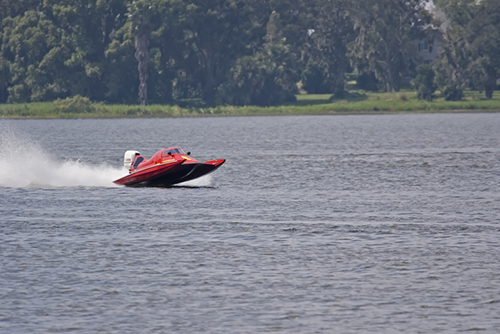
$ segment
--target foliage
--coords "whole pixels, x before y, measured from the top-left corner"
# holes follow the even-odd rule
[[[186,59],[193,65],[185,68],[186,75],[195,77],[202,87],[201,97],[209,105],[214,105],[218,87],[225,82],[227,73],[230,68],[239,57],[249,54],[251,50],[246,49],[247,45],[242,43],[243,40],[252,45],[255,38],[262,39],[264,35],[255,34],[254,20],[262,20],[259,16],[255,17],[255,4],[250,0],[243,1],[229,0],[216,0],[208,2],[204,0],[190,0],[187,7],[185,27]]]
[[[90,113],[95,110],[89,98],[79,95],[75,95],[75,96],[64,99],[58,99],[53,102],[55,111],[63,113],[74,113],[78,114],[85,113]]]
[[[8,97],[8,86],[11,78],[10,77],[9,63],[0,55],[0,103],[5,102],[7,101]]]
[[[133,56],[135,49],[134,47],[133,36],[131,32],[131,22],[126,22],[122,28],[115,32],[114,37],[106,49],[104,54],[107,65],[102,80],[105,87],[103,100],[113,103],[137,103],[139,81],[137,67],[137,62]]]
[[[284,44],[286,40],[282,34],[279,14],[273,11],[270,15],[266,28],[266,35],[263,37],[266,42],[259,51],[252,56],[244,56],[238,59],[235,64],[229,71],[229,80],[224,84],[220,85],[216,95],[216,102],[220,104],[243,105],[253,105],[266,106],[275,105],[295,100],[295,94],[297,90],[296,84],[298,77],[296,73],[295,58],[288,45]]]
[[[44,14],[36,11],[28,11],[23,16],[9,17],[3,20],[2,55],[4,65],[9,67],[8,97],[7,102],[14,102],[37,101],[49,100],[65,94],[66,87],[63,83],[64,68],[55,68],[55,64],[63,61],[65,50],[60,45],[62,31],[54,25],[52,21]]]
[[[309,94],[325,94],[331,92],[331,88],[326,81],[325,75],[323,73],[322,68],[311,59],[307,63],[305,70],[301,73],[301,80],[304,90]]]
[[[497,0],[485,0],[480,2],[473,18],[466,28],[466,39],[473,58],[473,64],[472,68],[476,69],[475,73],[477,73],[475,85],[485,90],[485,98],[491,99],[496,86],[497,79],[500,78],[500,2]]]
[[[438,4],[445,12],[451,24],[450,28],[447,33],[447,40],[443,47],[443,52],[440,58],[439,67],[441,86],[447,97],[451,99],[457,99],[461,96],[460,92],[468,86],[473,86],[483,90],[487,99],[491,99],[496,86],[496,82],[500,75],[500,2],[496,0],[475,1],[471,0],[439,0]]]
[[[105,89],[102,78],[106,66],[104,51],[114,27],[120,24],[119,15],[123,13],[118,2],[114,1],[107,4],[103,2],[91,2],[86,6],[81,6],[74,1],[69,0],[63,1],[47,0],[41,5],[39,1],[34,8],[14,17],[8,17],[3,20],[2,57],[10,64],[9,101],[15,102],[52,100],[56,98],[79,94],[99,99],[104,98]]]
[[[316,15],[313,24],[314,29],[309,30],[309,60],[307,64],[303,78],[306,86],[316,87],[312,90],[319,89],[319,92],[328,92],[338,96],[343,96],[346,85],[345,74],[350,71],[349,60],[347,56],[348,50],[348,45],[354,38],[353,25],[350,12],[351,6],[350,1],[340,0],[327,1],[321,0],[316,0]]]
[[[434,22],[425,7],[426,0],[160,0],[2,0],[0,4],[0,103],[18,103],[56,100],[79,95],[94,101],[112,103],[173,104],[176,100],[197,99],[206,106],[220,104],[243,104],[274,105],[293,100],[299,74],[305,89],[310,92],[326,92],[338,98],[346,96],[346,73],[358,70],[358,86],[368,91],[385,87],[385,91],[399,91],[405,77],[415,78],[417,62],[414,41],[418,39],[429,39],[429,23]],[[434,0],[445,13],[451,23],[443,41],[440,60],[434,64],[438,86],[450,98],[458,98],[465,89],[472,86],[485,92],[485,98],[492,98],[500,72],[500,2],[496,0]]]
[[[30,10],[36,9],[37,6],[39,6],[40,2],[39,0],[2,0],[0,7],[0,22],[7,17],[15,17],[21,15],[26,12]]]
[[[360,0],[352,3],[352,10],[356,37],[350,48],[350,56],[358,66],[367,68],[374,73],[377,79],[385,83],[387,93],[400,90],[402,77],[411,72],[416,63],[416,52],[412,41],[424,37],[424,26],[429,20],[428,16],[423,14],[426,1],[416,0],[381,0],[376,2],[369,0]]]
[[[417,90],[417,98],[420,100],[425,100],[430,101],[433,99],[433,95],[438,86],[434,83],[435,73],[431,66],[427,65],[421,65],[417,67],[417,75],[414,81],[415,86]]]
[[[231,70],[231,78],[233,79],[226,84],[221,86],[217,94],[217,100],[218,104],[240,105],[252,105],[265,106],[276,105],[295,100],[296,86],[297,76],[294,70],[294,59],[290,55],[286,46],[280,44],[276,45],[268,45],[263,51],[258,53],[254,56],[246,56],[239,59]]]

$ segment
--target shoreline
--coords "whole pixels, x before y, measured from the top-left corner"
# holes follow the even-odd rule
[[[344,112],[307,113],[256,113],[234,114],[204,114],[188,113],[180,115],[148,114],[146,115],[95,115],[91,113],[84,115],[77,115],[31,116],[12,115],[8,117],[0,116],[0,120],[37,120],[92,119],[135,119],[158,118],[203,118],[226,117],[269,117],[292,116],[352,116],[375,115],[400,115],[433,114],[487,114],[500,113],[500,110],[478,109],[456,109],[452,110],[426,110],[404,111],[366,111]]]
[[[38,102],[15,104],[0,104],[0,119],[80,119],[95,118],[99,119],[134,118],[208,117],[269,116],[316,115],[367,115],[400,114],[464,113],[500,113],[500,91],[495,92],[493,99],[489,100],[478,98],[479,93],[475,91],[468,91],[464,100],[458,101],[445,101],[441,98],[436,98],[433,102],[417,100],[415,92],[381,93],[371,93],[363,92],[352,97],[340,100],[332,100],[330,95],[297,95],[297,101],[285,105],[265,107],[251,106],[227,106],[205,107],[194,101],[183,102],[186,107],[165,104],[159,105],[134,105],[94,103],[84,99],[72,98],[50,102]]]

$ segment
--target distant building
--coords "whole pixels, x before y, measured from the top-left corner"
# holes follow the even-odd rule
[[[441,22],[438,27],[432,24],[427,25],[425,28],[428,33],[430,38],[423,40],[417,40],[413,42],[418,52],[418,56],[421,60],[421,64],[431,64],[434,60],[438,58],[439,54],[439,45],[446,41],[446,32],[448,25],[448,20],[443,12],[438,10],[434,8],[432,14],[437,22]]]

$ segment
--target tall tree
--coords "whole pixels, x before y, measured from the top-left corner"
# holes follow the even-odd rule
[[[197,57],[198,65],[195,69],[198,73],[202,91],[202,99],[209,105],[215,104],[216,92],[219,86],[226,81],[226,75],[230,68],[239,57],[254,51],[247,48],[256,37],[263,37],[253,33],[255,16],[254,0],[215,0],[208,2],[204,0],[189,0],[186,22],[186,42]],[[260,5],[265,7],[265,2]]]
[[[137,62],[134,56],[135,51],[134,38],[132,30],[132,22],[129,19],[125,24],[112,35],[112,39],[105,52],[107,66],[103,78],[105,100],[112,103],[123,103],[134,104],[138,102],[138,98],[139,77],[137,69]]]
[[[217,98],[218,102],[224,104],[247,105],[257,105],[266,106],[279,104],[290,101],[294,101],[297,90],[296,83],[298,79],[295,55],[285,43],[286,39],[283,37],[282,28],[280,21],[280,15],[274,11],[270,15],[266,28],[265,42],[260,51],[251,56],[244,56],[238,59],[229,72],[229,80],[221,85],[217,93]]]
[[[320,14],[323,8],[318,5],[318,0],[269,0],[269,4],[270,10],[275,12],[279,15],[281,28],[281,32],[282,36],[292,52],[296,55],[298,65],[300,69],[304,69],[309,58],[309,50],[310,42],[308,30],[314,27],[315,18]]]
[[[186,54],[187,47],[185,41],[184,28],[186,17],[186,6],[183,0],[139,0],[129,4],[126,23],[114,34],[113,39],[106,51],[106,55],[110,63],[110,76],[106,78],[106,84],[109,89],[107,94],[109,99],[131,103],[130,96],[139,96],[139,103],[166,103],[172,101],[172,84],[177,74],[185,66],[189,67],[184,58]],[[137,71],[130,71],[132,65]]]
[[[8,90],[10,79],[9,62],[3,58],[3,57],[0,53],[0,103],[4,103],[7,102],[8,96]]]
[[[353,25],[349,9],[350,5],[350,1],[340,0],[318,0],[317,3],[320,9],[313,24],[313,30],[310,30],[310,37],[311,43],[310,51],[311,57],[309,65],[311,69],[318,69],[322,73],[317,77],[322,79],[329,93],[332,93],[337,96],[342,96],[345,88],[345,74],[350,66],[348,56],[348,44],[353,41],[354,37]]]
[[[42,12],[32,10],[14,18],[7,18],[3,20],[2,49],[3,68],[9,67],[8,102],[21,102],[40,101],[56,98],[67,93],[67,89],[64,79],[64,66],[59,66],[64,60],[65,51],[60,46],[62,31],[54,25],[50,19]]]
[[[44,0],[44,10],[50,18],[53,23],[63,31],[61,45],[69,54],[68,58],[64,60],[64,64],[72,73],[67,84],[70,95],[80,94],[94,100],[101,100],[105,98],[104,92],[106,91],[103,79],[108,66],[105,55],[105,51],[111,41],[112,34],[125,22],[126,5],[121,0]]]
[[[148,63],[150,56],[149,48],[150,40],[150,36],[152,28],[152,17],[156,9],[152,2],[147,0],[138,0],[136,1],[132,1],[129,6],[129,11],[132,23],[132,29],[134,37],[135,53],[134,55],[138,62],[139,81],[139,101],[142,106],[148,104],[147,82],[148,78]]]
[[[469,0],[438,0],[437,5],[446,15],[450,23],[447,33],[447,40],[442,49],[439,66],[439,74],[438,78],[443,91],[447,93],[461,92],[468,86],[474,86],[485,91],[485,98],[491,99],[496,86],[496,81],[500,75],[500,3],[496,0],[485,0],[481,1]],[[462,94],[450,94],[450,98],[456,97],[461,98]]]
[[[78,94],[86,96],[94,100],[102,100],[105,96],[103,73],[107,69],[104,52],[116,28],[122,24],[125,10],[122,0],[46,0],[37,2],[32,8],[13,18],[7,18],[3,20],[2,58],[10,64],[9,100],[13,102],[50,100]]]
[[[402,77],[416,64],[415,60],[416,54],[412,41],[422,37],[426,16],[421,14],[425,9],[426,0],[381,0],[377,1],[367,0],[354,1],[351,10],[355,25],[356,39],[351,45],[351,56],[356,65],[368,67],[379,80],[385,83],[387,92],[399,91]]]
[[[473,18],[466,27],[466,35],[467,45],[474,61],[471,65],[478,70],[473,72],[477,73],[477,79],[476,85],[485,90],[485,98],[491,99],[496,86],[497,81],[500,77],[500,1],[496,0],[484,0],[478,3],[473,14]]]
[[[9,17],[13,18],[14,17],[22,15],[26,12],[32,10],[38,10],[42,8],[43,2],[42,0],[2,0],[0,7],[0,24],[4,18]]]
[[[172,93],[173,82],[177,74],[184,65],[184,56],[186,53],[186,46],[184,42],[184,23],[186,16],[186,4],[181,0],[160,0],[157,7],[158,15],[156,19],[158,22],[154,24],[155,29],[151,33],[150,39],[151,45],[151,56],[149,76],[152,84],[148,90],[149,98],[154,103],[160,103],[171,102],[173,98]]]
[[[440,46],[441,50],[437,65],[437,75],[436,80],[442,93],[446,100],[461,100],[463,97],[463,92],[469,82],[469,64],[472,62],[471,55],[466,45],[465,32],[465,27],[469,24],[472,19],[471,10],[475,5],[475,0],[436,0],[436,5],[445,13],[446,19],[453,23],[446,29],[446,41]]]

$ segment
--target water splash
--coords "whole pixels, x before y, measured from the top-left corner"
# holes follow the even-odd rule
[[[77,161],[64,161],[58,160],[52,157],[34,142],[15,133],[11,130],[3,127],[0,136],[0,186],[17,188],[26,187],[115,187],[112,181],[126,175],[127,171],[123,168],[114,168],[106,164],[97,165],[93,165]]]
[[[205,175],[196,179],[185,182],[178,184],[178,186],[195,187],[209,187],[213,185],[212,182],[212,175]]]

